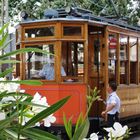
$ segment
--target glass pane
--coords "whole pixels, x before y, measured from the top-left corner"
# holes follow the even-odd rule
[[[124,35],[120,35],[120,84],[127,84],[128,78],[127,80],[128,76],[128,37]]]
[[[69,81],[69,80],[74,82],[78,81],[82,81],[81,80],[84,75],[84,47],[83,43],[77,42],[63,42],[62,45],[62,65],[63,65],[66,72],[67,79],[63,80],[65,81]],[[81,79],[79,78],[75,78],[77,77],[81,77]]]
[[[137,63],[132,61],[130,63],[130,83],[132,83],[136,84],[136,81],[137,77],[135,76],[137,76],[136,72],[137,74],[137,65],[136,67]]]
[[[47,55],[41,53],[35,52],[28,52],[30,53],[26,53],[25,57],[26,63],[26,79],[39,79],[54,80],[55,78],[54,60],[54,56],[49,54]],[[26,46],[27,47],[39,48],[43,50],[45,50],[49,53],[55,54],[54,53],[54,45],[52,44],[44,44],[42,45]]]
[[[41,37],[50,36],[54,36],[54,27],[52,26],[48,27],[36,28],[25,29],[25,38],[32,38]]]
[[[127,62],[123,61],[121,61],[120,64],[120,84],[126,84],[127,82]]]
[[[70,26],[64,26],[63,29],[63,35],[66,36],[81,36],[81,26],[74,26],[76,27]]]
[[[109,41],[109,58],[114,59],[116,59],[116,54],[117,40],[117,35],[115,34],[109,34],[109,39],[108,37]]]
[[[101,61],[100,54],[100,40],[99,39],[95,39],[94,42],[94,68],[93,66],[94,72],[98,72],[98,71],[100,68],[100,59]]]
[[[116,79],[116,57],[117,59],[116,55],[117,41],[117,35],[115,34],[109,34],[108,41],[109,41],[108,44],[109,44],[108,49],[109,50],[108,55],[109,55],[108,58],[109,58],[108,61],[108,67],[109,77],[109,81],[114,81],[115,83]]]
[[[128,45],[128,37],[126,36],[120,35],[120,60],[124,60],[128,59],[127,51],[128,47],[127,49]]]
[[[131,36],[129,40],[130,48],[130,83],[132,83],[136,84],[137,76],[136,77],[137,69],[137,62],[136,64],[137,58],[137,38],[132,37]]]
[[[130,61],[137,61],[137,38],[130,37],[129,41],[130,45]]]

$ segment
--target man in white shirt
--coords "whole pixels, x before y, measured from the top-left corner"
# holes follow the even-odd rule
[[[118,122],[119,120],[120,105],[121,105],[120,99],[116,93],[117,87],[116,83],[112,82],[110,83],[109,84],[107,91],[108,89],[108,95],[109,93],[106,104],[106,109],[100,114],[103,116],[107,116],[107,122],[108,126],[112,127],[114,123],[114,122]]]
[[[54,68],[54,59],[51,59],[49,63],[45,64],[42,69],[41,71],[40,69],[39,76],[46,79],[47,80],[54,80],[55,73]],[[61,65],[61,74],[62,76],[66,76],[66,74],[64,69]]]

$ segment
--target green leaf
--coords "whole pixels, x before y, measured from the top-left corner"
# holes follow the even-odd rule
[[[0,81],[2,83],[15,83],[27,85],[42,85],[42,82],[38,80],[24,80],[18,81],[19,80],[15,81]]]
[[[14,119],[18,116],[18,112],[15,113],[9,117],[5,119],[0,121],[0,131],[9,126],[11,122],[13,122]]]
[[[0,51],[7,47],[8,47],[9,43],[15,39],[10,39],[12,40],[7,41],[5,45],[4,43],[4,45],[0,47]]]
[[[87,118],[78,129],[74,134],[73,138],[71,139],[74,140],[81,140],[87,136],[89,128],[89,122],[88,118]]]
[[[2,47],[3,49],[4,44],[6,41],[8,37],[8,32],[6,32],[2,37],[0,41],[0,47]]]
[[[7,24],[3,24],[5,25],[1,27],[0,30],[0,35],[2,35],[5,29],[7,29],[9,25],[9,23],[5,23]]]
[[[43,83],[41,81],[37,80],[23,80],[22,81],[18,81],[16,82],[20,84],[31,85],[42,85]]]
[[[30,129],[25,129],[21,131],[21,133],[22,135],[27,137],[33,140],[61,140],[59,138],[53,135],[52,134],[45,131],[39,130],[41,129],[33,128],[28,128]]]
[[[11,92],[3,91],[5,92],[1,92],[0,97],[1,98],[7,97],[10,96],[14,96],[12,97],[16,96],[19,97],[17,96],[21,97],[19,96],[25,97],[23,96],[27,97],[25,96],[29,97],[27,96],[32,97],[30,94],[24,93],[25,94],[21,93],[17,92],[19,93],[15,92]]]
[[[20,116],[24,115],[22,114],[23,112],[28,106],[31,102],[31,100],[34,98],[31,96],[27,97],[24,101],[22,101],[23,97],[22,99],[22,95],[20,99],[18,99],[18,106],[17,103],[11,114],[15,113],[17,110],[18,108],[19,116]],[[26,102],[26,104],[23,103]],[[15,102],[17,102],[16,100]]]
[[[3,91],[5,92],[1,92],[0,95],[0,100],[4,99],[3,98],[3,96],[4,98],[7,93],[7,91]]]
[[[3,133],[5,136],[5,137],[10,138],[12,138],[12,140],[17,140],[18,136],[19,135],[15,132],[9,129],[5,129],[4,128]]]
[[[35,106],[39,107],[46,108],[46,106],[38,104],[33,103],[31,102],[27,102],[26,100],[21,102],[18,104],[27,105]]]
[[[0,77],[4,77],[13,71],[14,68],[8,68],[10,69],[6,69],[4,72],[0,73]]]
[[[75,133],[77,131],[79,127],[83,122],[84,121],[83,118],[83,114],[81,112],[76,123],[75,129]]]
[[[72,137],[72,121],[71,120],[72,118],[69,119],[67,123],[67,120],[65,114],[63,114],[63,119],[66,132],[70,140]]]
[[[16,60],[0,60],[0,64],[11,64],[20,63],[20,61]]]
[[[36,115],[25,124],[26,125],[22,127],[25,129],[35,125],[35,123],[39,122],[40,121],[53,113],[63,106],[68,100],[70,97],[70,96],[67,97],[62,99],[56,103],[52,105],[46,109]]]
[[[35,51],[33,52],[39,52],[45,54],[50,54],[50,53],[44,50],[44,52],[42,49],[34,48],[21,48],[23,49],[19,49],[5,54],[0,56],[0,59],[4,59],[9,57],[10,56],[19,54],[29,52]]]

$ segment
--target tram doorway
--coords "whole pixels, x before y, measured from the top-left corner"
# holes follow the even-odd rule
[[[103,41],[104,33],[103,28],[91,27],[89,27],[89,50],[88,55],[89,53],[88,66],[89,64],[88,72],[89,76],[88,79],[89,83],[88,83],[91,89],[95,89],[93,88],[97,87],[99,91],[100,89],[100,94],[101,98],[104,93],[104,82],[103,84],[104,79],[103,70],[104,72],[103,53]],[[99,103],[98,101],[96,102],[95,102],[93,106],[94,106],[91,110],[91,111],[90,115],[95,117],[99,117],[99,114],[100,116],[102,110],[100,109],[103,107],[103,103]]]

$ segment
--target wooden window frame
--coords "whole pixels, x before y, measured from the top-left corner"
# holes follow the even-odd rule
[[[54,23],[48,24],[48,23],[44,25],[45,24],[41,24],[40,26],[39,22],[37,25],[37,22],[34,26],[34,24],[30,24],[33,26],[29,26],[27,25],[23,27],[23,41],[38,41],[38,40],[42,41],[47,40],[45,41],[56,38],[56,23]],[[45,28],[46,27],[54,27],[54,36],[48,36],[38,37],[32,38],[30,37],[26,38],[25,35],[25,30],[28,29],[41,28]]]
[[[72,24],[68,23],[62,23],[61,27],[62,33],[62,38],[67,39],[74,39],[75,40],[80,39],[84,39],[85,35],[84,34],[84,28],[85,28],[84,24],[76,23],[74,24],[70,23]],[[70,27],[77,27],[77,26],[81,27],[81,35],[77,36],[79,35],[65,36],[64,36],[63,32],[64,34],[64,28],[65,26]]]

